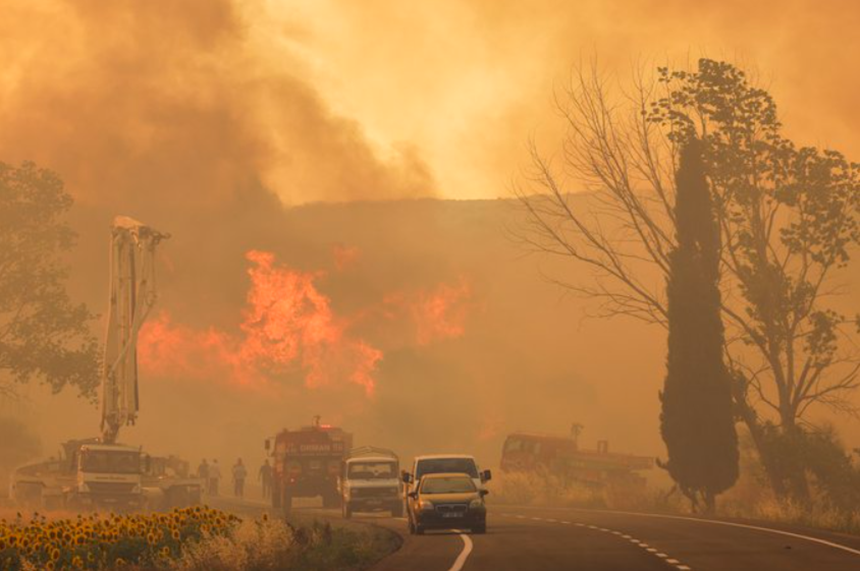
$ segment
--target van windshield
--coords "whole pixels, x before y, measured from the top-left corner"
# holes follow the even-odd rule
[[[417,482],[424,475],[438,473],[463,473],[467,474],[472,478],[478,478],[478,471],[473,458],[433,458],[419,460],[416,469],[415,478]]]
[[[349,464],[348,475],[349,479],[364,479],[368,480],[377,479],[391,479],[396,478],[396,468],[394,462],[354,462]]]
[[[450,477],[436,477],[424,479],[420,490],[422,494],[444,494],[471,493],[477,491],[474,482],[470,479],[464,476],[452,476]]]

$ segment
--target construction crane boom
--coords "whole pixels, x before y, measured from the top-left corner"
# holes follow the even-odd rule
[[[102,370],[102,442],[114,443],[122,426],[134,424],[139,409],[138,386],[137,350],[138,333],[154,304],[157,296],[155,273],[155,251],[161,240],[169,238],[169,234],[162,233],[131,218],[118,216],[113,221],[110,257],[110,298]]]

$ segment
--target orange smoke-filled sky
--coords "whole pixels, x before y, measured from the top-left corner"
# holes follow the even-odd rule
[[[831,145],[854,157],[860,156],[860,116],[853,96],[860,87],[855,58],[860,51],[860,5],[849,0],[763,2],[655,0],[541,0],[526,2],[510,0],[407,2],[376,0],[269,1],[249,13],[252,35],[260,53],[270,57],[288,51],[306,64],[305,74],[335,111],[358,120],[372,144],[384,150],[412,144],[429,166],[442,196],[453,198],[487,198],[504,194],[523,159],[524,144],[532,134],[544,145],[553,146],[559,124],[552,107],[552,91],[578,61],[595,57],[607,68],[625,78],[638,63],[693,60],[700,55],[733,60],[754,68],[776,97],[790,133],[806,144]]]
[[[789,132],[802,143],[832,146],[856,158],[860,153],[860,116],[853,97],[860,87],[854,59],[860,51],[860,5],[850,0],[789,0],[778,2],[648,0],[514,1],[280,0],[163,2],[24,0],[4,0],[0,31],[0,113],[7,135],[0,135],[0,147],[10,146],[13,132],[19,153],[37,159],[52,156],[43,143],[32,143],[26,128],[43,133],[52,124],[57,145],[68,145],[73,133],[108,120],[123,133],[82,144],[66,161],[104,152],[106,146],[143,156],[154,142],[173,146],[190,161],[211,155],[211,149],[188,150],[182,131],[164,136],[162,124],[182,115],[174,128],[195,130],[206,121],[210,146],[229,138],[235,147],[224,152],[253,157],[247,167],[288,204],[325,200],[378,199],[434,195],[450,198],[485,198],[505,195],[523,163],[525,143],[533,134],[544,147],[553,148],[560,127],[551,102],[552,91],[576,62],[596,56],[605,68],[625,77],[637,62],[683,62],[701,55],[738,61],[755,69],[776,97]],[[79,183],[93,185],[96,173],[82,173]]]

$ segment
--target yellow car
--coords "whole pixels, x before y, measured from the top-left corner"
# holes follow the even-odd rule
[[[470,475],[465,473],[435,473],[424,475],[407,497],[409,531],[414,534],[423,534],[426,529],[469,529],[474,533],[480,534],[486,532],[486,507],[483,499],[489,492],[485,490],[479,490]]]

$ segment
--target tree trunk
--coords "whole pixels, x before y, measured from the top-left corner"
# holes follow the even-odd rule
[[[767,444],[763,429],[754,410],[749,404],[746,398],[745,383],[735,382],[733,386],[733,394],[737,412],[749,431],[754,445],[758,454],[768,480],[775,494],[780,498],[785,498],[788,494],[783,477],[773,459]],[[740,374],[735,370],[735,376]]]

